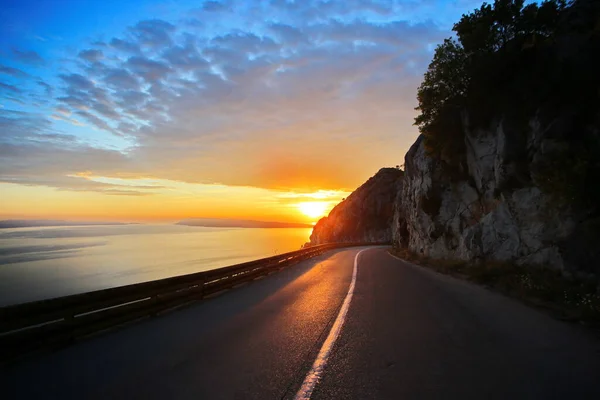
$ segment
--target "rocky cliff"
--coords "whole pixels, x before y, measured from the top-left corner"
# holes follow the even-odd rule
[[[395,212],[396,197],[401,191],[401,187],[403,171],[393,168],[383,168],[339,204],[334,207],[328,216],[323,218],[316,224],[310,237],[310,244],[314,245],[333,242],[391,242],[392,236],[392,222]]]
[[[393,229],[395,243],[433,258],[506,261],[525,265],[537,264],[569,271],[600,273],[600,161],[600,76],[597,71],[600,51],[600,3],[588,0],[577,0],[571,4],[551,2],[513,9],[514,19],[505,19],[508,9],[484,6],[476,13],[463,18],[455,27],[460,43],[447,41],[439,47],[419,93],[421,116],[416,119],[422,134],[405,156],[406,170],[401,194],[398,198]],[[495,42],[493,47],[476,35],[488,28]],[[457,71],[456,66],[443,64],[450,59],[467,68]],[[503,26],[505,35],[493,36],[498,26]],[[480,30],[474,30],[471,25],[476,19]],[[451,86],[458,80],[465,84]]]
[[[406,172],[401,194],[398,198],[393,229],[395,243],[433,258],[458,259],[473,261],[484,260],[512,261],[522,264],[539,264],[562,269],[597,272],[600,255],[597,236],[599,221],[594,209],[589,207],[560,206],[556,198],[542,189],[544,175],[536,172],[558,142],[544,129],[533,119],[527,132],[526,151],[529,161],[523,165],[511,158],[511,140],[507,139],[507,127],[502,121],[485,131],[465,132],[465,142],[467,146],[465,169],[462,173],[450,173],[445,163],[428,155],[421,136],[406,155]]]

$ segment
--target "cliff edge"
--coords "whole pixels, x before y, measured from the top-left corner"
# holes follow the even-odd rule
[[[320,219],[313,229],[310,239],[310,244],[315,245],[334,242],[392,242],[392,220],[394,216],[396,199],[401,190],[403,171],[395,168],[383,168],[340,203],[334,207],[327,217]]]

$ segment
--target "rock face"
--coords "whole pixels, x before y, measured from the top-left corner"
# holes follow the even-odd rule
[[[421,136],[413,145],[405,157],[406,170],[400,196],[397,201],[393,230],[395,244],[434,258],[459,259],[471,261],[484,260],[510,261],[522,264],[538,264],[565,270],[598,273],[600,256],[599,246],[597,213],[588,207],[556,207],[556,200],[541,189],[546,175],[540,172],[544,163],[562,143],[555,129],[564,129],[566,122],[557,118],[543,125],[537,118],[531,118],[525,140],[517,140],[511,135],[512,127],[502,119],[485,130],[465,131],[466,158],[458,170],[449,170],[447,164],[428,155]],[[591,135],[598,135],[598,130],[590,129]]]
[[[334,207],[327,217],[322,218],[315,226],[310,237],[310,244],[314,245],[335,242],[392,242],[392,233],[393,219],[395,214],[396,198],[401,191],[403,171],[393,168],[383,168],[374,175],[339,204]]]
[[[600,274],[600,127],[600,76],[597,70],[600,51],[600,3],[596,0],[576,0],[558,13],[555,28],[546,38],[533,36],[508,42],[488,61],[500,64],[499,70],[508,77],[498,83],[499,76],[480,76],[485,67],[471,77],[488,89],[484,92],[467,83],[464,102],[456,102],[455,107],[428,108],[436,123],[423,130],[428,136],[419,138],[406,155],[404,183],[396,207],[393,230],[395,243],[433,258],[504,261],[525,265],[537,264],[571,272]],[[470,60],[475,64],[489,55],[482,52]]]

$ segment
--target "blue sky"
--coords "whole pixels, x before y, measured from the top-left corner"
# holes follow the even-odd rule
[[[135,189],[120,190],[126,180],[154,179],[195,184],[216,184],[274,189],[351,190],[381,167],[399,164],[417,134],[413,124],[416,90],[436,45],[451,34],[452,22],[481,3],[477,1],[379,1],[375,0],[239,1],[41,1],[5,1],[0,12],[0,151],[0,184],[36,186],[65,191],[139,195]]]

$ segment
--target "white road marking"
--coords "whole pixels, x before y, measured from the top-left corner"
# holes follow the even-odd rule
[[[295,397],[295,400],[309,400],[317,384],[321,378],[334,345],[341,332],[341,329],[345,321],[349,307],[354,291],[357,274],[358,263],[358,259],[361,253],[370,249],[363,249],[356,254],[354,262],[354,266],[352,278],[349,289],[344,301],[335,321],[312,366]]]

